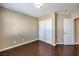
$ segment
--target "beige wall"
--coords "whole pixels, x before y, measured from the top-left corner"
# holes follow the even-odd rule
[[[22,14],[12,11],[2,8],[0,8],[1,12],[2,12],[1,17],[3,19],[0,19],[1,23],[0,30],[1,28],[1,34],[0,37],[1,35],[0,43],[1,41],[0,49],[15,45],[20,44],[20,43],[28,41],[33,40],[38,38],[38,22],[37,18],[36,18]]]
[[[0,9],[0,27],[1,27],[1,9]],[[0,34],[0,46],[1,46],[1,43],[3,43],[1,42],[1,34]],[[1,33],[1,28],[0,28],[0,33]],[[1,47],[0,47],[1,48]]]
[[[75,40],[77,44],[78,42],[79,44],[79,19],[75,19],[75,32],[76,36],[75,34],[76,38],[75,36],[76,40]]]
[[[57,14],[57,39],[56,43],[61,44],[63,43],[63,31],[64,29],[63,28],[64,16],[65,15]]]

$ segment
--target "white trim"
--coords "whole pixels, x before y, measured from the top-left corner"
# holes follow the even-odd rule
[[[39,39],[35,39],[30,41],[25,42],[12,46],[6,48],[0,49],[0,51],[3,51],[14,48],[22,45],[30,43],[38,40]]]
[[[75,45],[75,43],[73,44],[63,44],[66,45]]]
[[[47,41],[41,40],[39,41],[42,41],[53,46],[56,46],[56,44],[45,42]]]
[[[79,16],[75,16],[75,17],[71,19],[75,20],[77,18],[79,18]]]
[[[79,44],[79,43],[75,43],[75,44]]]
[[[72,44],[68,44],[60,43],[55,43],[57,44],[68,45],[75,45],[77,43]],[[77,44],[79,44],[78,42]]]
[[[58,44],[65,44],[63,43],[55,43]]]

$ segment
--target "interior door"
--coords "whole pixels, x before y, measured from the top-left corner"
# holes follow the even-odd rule
[[[74,20],[70,19],[64,19],[64,44],[67,45],[71,44],[75,44],[74,33]]]

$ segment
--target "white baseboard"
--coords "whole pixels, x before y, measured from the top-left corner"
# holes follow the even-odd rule
[[[64,46],[64,43],[55,43],[58,44],[63,44]]]
[[[41,40],[39,41],[42,41],[53,46],[56,46],[56,44],[45,42],[47,41]]]
[[[14,48],[22,45],[30,43],[38,40],[39,39],[35,39],[30,41],[25,42],[12,46],[6,48],[0,49],[0,52],[3,51]]]
[[[58,44],[67,45],[75,45],[75,43],[73,44],[72,43],[70,44],[59,43],[55,43]]]
[[[75,44],[79,44],[79,43],[75,43]]]
[[[66,45],[75,45],[75,43],[73,44],[63,44]]]

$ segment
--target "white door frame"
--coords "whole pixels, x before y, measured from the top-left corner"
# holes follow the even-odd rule
[[[70,43],[65,43],[65,42],[64,40],[64,45],[74,45],[75,43],[75,22],[74,19],[70,19],[72,20],[72,27],[73,25],[72,29],[73,27],[72,32],[73,30],[72,35],[72,40],[74,40],[74,41],[73,41]],[[63,39],[64,39],[64,38],[63,37]]]

